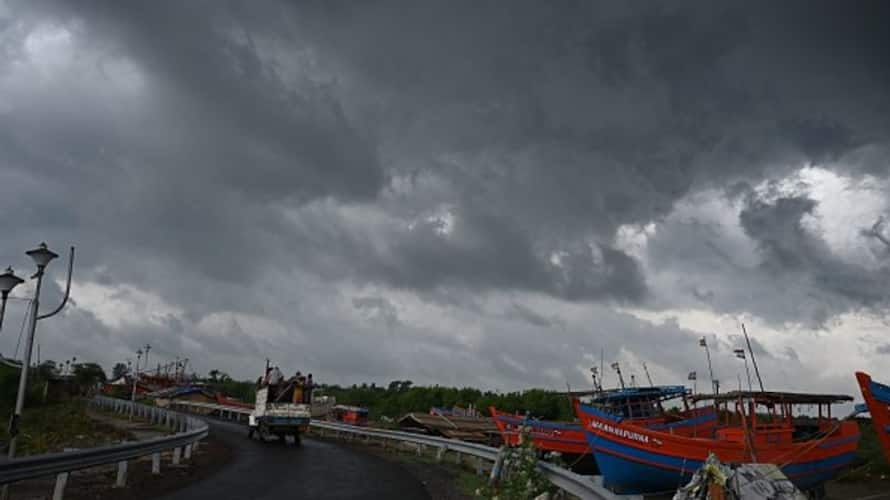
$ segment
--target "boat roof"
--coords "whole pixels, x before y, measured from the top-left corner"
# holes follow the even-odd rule
[[[730,391],[732,392],[722,393],[717,395],[711,394],[697,394],[690,397],[694,401],[699,401],[712,400],[716,402],[732,401],[740,399],[751,400],[764,403],[777,403],[781,402],[795,404],[835,404],[853,401],[853,397],[846,395],[784,392],[754,391]]]
[[[624,401],[628,399],[644,400],[669,399],[680,397],[688,393],[687,387],[680,385],[672,386],[629,387],[622,389],[610,389],[602,391],[574,391],[565,394],[573,397],[590,396],[593,402]]]

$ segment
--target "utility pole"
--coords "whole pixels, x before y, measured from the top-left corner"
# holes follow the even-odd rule
[[[131,399],[132,404],[130,414],[130,420],[132,420],[135,408],[135,403],[137,387],[137,384],[139,376],[139,370],[140,362],[142,354],[142,350],[138,348],[137,353],[137,359],[135,365],[135,373],[133,379],[133,383]]]

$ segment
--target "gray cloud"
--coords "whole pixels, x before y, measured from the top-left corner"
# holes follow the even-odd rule
[[[478,363],[482,352],[514,376],[533,384],[535,374],[514,373],[515,365],[556,367],[576,354],[545,349],[529,341],[544,327],[559,341],[582,338],[585,326],[517,301],[491,321],[482,303],[500,295],[656,309],[680,305],[720,312],[752,312],[775,324],[791,321],[824,326],[844,311],[886,308],[886,272],[842,259],[800,221],[813,216],[817,203],[808,196],[753,196],[750,187],[815,164],[845,175],[886,177],[890,135],[887,8],[883,3],[782,2],[725,6],[706,2],[623,4],[512,2],[508,11],[496,4],[387,2],[266,2],[248,8],[205,1],[181,5],[17,1],[0,11],[0,225],[4,236],[0,262],[29,268],[20,252],[45,239],[56,249],[78,244],[77,280],[150,292],[181,311],[160,323],[108,325],[80,306],[70,314],[72,338],[107,339],[114,357],[139,342],[162,337],[169,353],[203,346],[209,358],[251,372],[238,353],[290,349],[310,363],[305,341],[332,372],[385,377],[398,365],[432,375],[437,366],[405,365],[394,354],[366,355],[384,341],[398,342],[397,353],[419,352],[430,360],[460,360],[492,382],[498,376]],[[416,331],[387,293],[394,291],[449,310],[466,325],[485,323],[485,338],[472,348]],[[709,222],[670,219],[678,203],[711,188],[737,204],[744,240],[725,241],[727,229]],[[269,318],[288,331],[253,335],[242,317],[219,326],[215,335],[196,330],[215,313]],[[615,241],[619,227],[661,223],[641,257]],[[642,340],[627,343],[640,353],[693,333],[630,325]],[[352,301],[348,312],[322,312],[344,294]],[[504,362],[495,347],[508,343],[516,346]],[[884,234],[873,227],[863,245]],[[615,331],[629,326],[615,319]]]

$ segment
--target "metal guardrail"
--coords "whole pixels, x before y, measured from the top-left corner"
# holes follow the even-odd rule
[[[209,429],[206,422],[195,417],[160,408],[147,406],[117,399],[98,396],[89,402],[95,407],[141,418],[156,424],[166,426],[175,431],[175,434],[146,440],[75,451],[28,456],[0,463],[0,484],[6,484],[18,481],[52,475],[57,476],[53,499],[61,499],[70,472],[100,465],[118,463],[118,471],[115,486],[121,487],[126,484],[127,461],[146,456],[152,456],[152,474],[160,474],[160,452],[173,450],[173,464],[177,466],[182,458],[189,459],[198,446],[198,442],[208,435]]]
[[[420,447],[427,446],[439,449],[437,457],[441,457],[447,451],[469,455],[493,462],[497,461],[500,450],[489,446],[457,440],[409,432],[378,429],[324,421],[312,420],[310,426],[315,429],[375,438],[416,444]],[[541,471],[553,485],[578,498],[596,500],[643,500],[640,495],[617,495],[603,486],[601,476],[587,476],[578,474],[550,463],[541,461],[538,465]],[[222,418],[237,419],[252,412],[248,409],[238,408],[215,404],[185,401],[171,401],[171,406],[185,408],[189,407],[221,412]]]

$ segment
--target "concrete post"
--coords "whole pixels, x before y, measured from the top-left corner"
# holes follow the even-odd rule
[[[118,488],[122,488],[126,486],[127,468],[127,461],[118,462],[118,466],[115,487]]]
[[[63,473],[57,474],[54,488],[53,493],[53,500],[63,500],[64,492],[67,482],[70,473],[65,472]]]
[[[160,453],[152,453],[152,475],[159,475],[160,473],[161,456]]]
[[[422,446],[421,444],[417,444],[416,447],[416,455],[418,456],[422,456],[423,450]]]
[[[193,453],[197,453],[200,441],[195,441],[192,445],[192,451]]]
[[[455,458],[456,464],[461,465],[462,463],[462,456],[461,452],[457,451],[455,454]]]
[[[445,447],[439,447],[436,456],[436,461],[437,463],[441,463],[445,454],[447,450]]]
[[[182,449],[181,447],[175,447],[173,451],[173,455],[172,464],[175,465],[179,465],[181,457]]]
[[[190,444],[186,444],[184,452],[184,456],[185,460],[189,460],[191,459],[192,449],[192,445]]]

